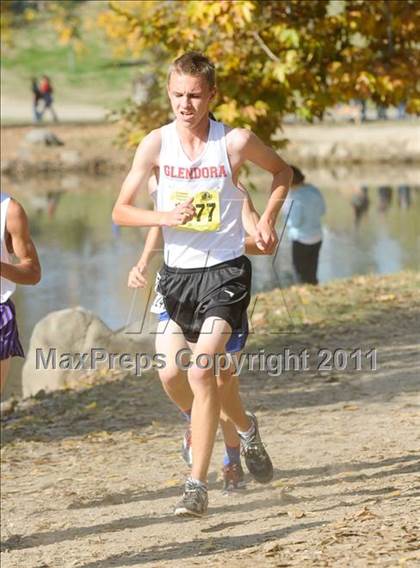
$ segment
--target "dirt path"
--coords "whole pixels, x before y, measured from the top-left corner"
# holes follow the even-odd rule
[[[106,119],[107,109],[94,104],[81,104],[58,101],[53,105],[60,120],[65,122],[80,121],[102,121]],[[3,93],[1,95],[1,115],[3,123],[27,123],[31,124],[33,119],[32,112],[32,102],[30,98],[26,99],[11,98]],[[49,126],[52,120],[50,113],[47,112],[45,116],[45,124]]]
[[[365,360],[362,371],[284,373],[279,377],[245,374],[241,380],[247,404],[258,412],[265,440],[275,465],[275,480],[266,487],[250,481],[245,491],[227,496],[222,494],[217,479],[223,449],[219,439],[210,474],[210,508],[208,518],[192,521],[173,518],[170,511],[178,497],[185,471],[178,452],[183,428],[178,414],[165,399],[155,378],[132,378],[103,382],[83,391],[59,392],[45,398],[29,399],[4,425],[2,508],[2,568],[92,568],[206,565],[220,567],[288,566],[311,567],[419,566],[420,423],[418,328],[420,310],[395,310],[367,323],[338,331],[330,341],[313,331],[304,342],[280,336],[266,350],[280,351],[287,344],[294,352],[310,345],[312,354],[321,347],[366,350],[377,347],[378,371],[369,371]]]

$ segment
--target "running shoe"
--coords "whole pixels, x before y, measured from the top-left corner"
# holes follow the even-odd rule
[[[242,467],[240,463],[233,463],[235,464],[224,465],[222,470],[223,480],[223,491],[232,491],[238,489],[244,488],[246,484],[244,477],[244,472]]]
[[[259,432],[257,419],[254,414],[250,412],[245,412],[254,425],[254,433],[250,436],[245,436],[238,432],[241,442],[241,452],[245,459],[245,462],[249,472],[258,483],[267,483],[271,481],[273,477],[273,466],[270,458],[261,440]]]
[[[207,513],[208,503],[208,496],[207,489],[204,485],[195,483],[191,479],[187,479],[185,484],[184,493],[181,499],[175,508],[174,512],[176,516],[187,517],[191,516],[196,517],[201,517]]]
[[[189,426],[185,432],[184,435],[182,445],[182,453],[181,451],[182,458],[189,467],[192,467],[192,458],[191,431],[191,427]]]

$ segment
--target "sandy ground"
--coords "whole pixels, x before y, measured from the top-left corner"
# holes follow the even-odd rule
[[[269,566],[327,567],[420,567],[419,513],[420,497],[420,423],[418,327],[420,309],[397,309],[364,323],[340,327],[334,335],[313,331],[302,339],[279,335],[265,344],[266,351],[280,352],[286,345],[296,352],[310,347],[310,372],[288,372],[272,379],[265,374],[245,373],[240,380],[247,405],[255,410],[260,419],[262,433],[275,466],[274,481],[264,487],[249,479],[246,490],[223,496],[218,478],[223,447],[219,439],[210,472],[210,505],[208,517],[200,520],[180,520],[171,515],[186,473],[179,454],[183,425],[178,413],[165,398],[155,377],[127,378],[105,381],[83,391],[68,391],[26,400],[17,412],[4,421],[2,459],[2,568],[98,568],[147,566],[171,567],[200,565],[240,567]],[[377,371],[371,371],[369,361],[363,357],[363,370],[317,372],[315,352],[322,347],[364,351],[377,348]]]

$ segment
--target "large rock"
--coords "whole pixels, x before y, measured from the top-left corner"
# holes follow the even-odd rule
[[[69,386],[96,370],[113,368],[112,366],[134,372],[134,354],[144,354],[142,361],[154,354],[154,337],[151,333],[137,334],[128,334],[126,329],[112,331],[93,313],[80,307],[52,312],[37,323],[32,334],[28,352],[22,372],[22,388],[24,397],[34,395],[41,390],[50,391]],[[88,354],[82,367],[79,353]],[[121,358],[122,354],[127,354],[123,364]],[[110,354],[116,354],[111,363]]]

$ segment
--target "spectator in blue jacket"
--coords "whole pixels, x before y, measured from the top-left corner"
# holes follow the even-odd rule
[[[317,273],[319,254],[322,242],[322,230],[321,219],[326,210],[325,201],[320,191],[313,185],[305,182],[305,175],[296,167],[291,165],[293,172],[293,179],[285,210],[287,216],[287,226],[289,238],[292,242],[292,258],[297,280],[302,283],[318,284]]]

